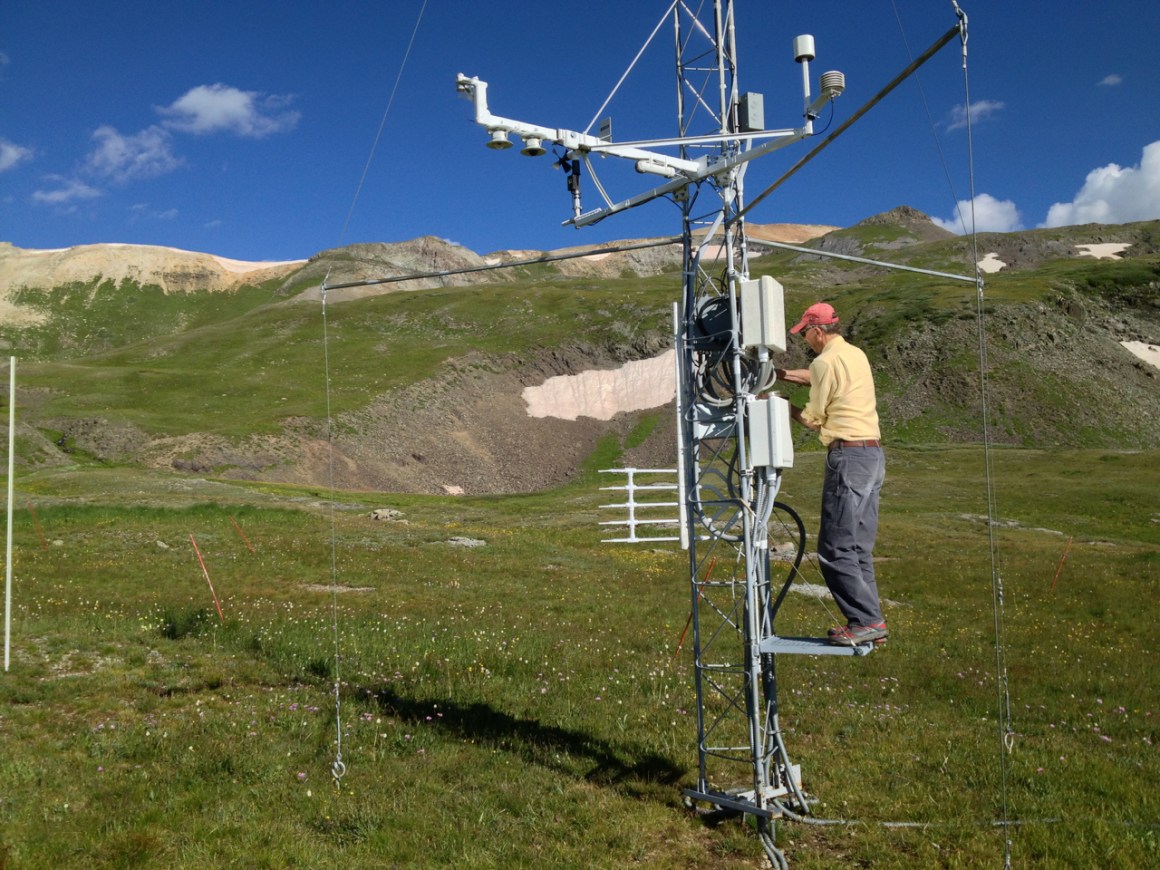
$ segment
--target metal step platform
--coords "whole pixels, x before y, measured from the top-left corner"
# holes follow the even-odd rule
[[[874,642],[869,642],[852,646],[830,644],[826,638],[806,637],[788,637],[770,636],[760,642],[759,649],[762,654],[832,655],[843,656],[867,656],[874,650]]]

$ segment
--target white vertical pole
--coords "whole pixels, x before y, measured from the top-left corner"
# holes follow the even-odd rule
[[[7,533],[6,556],[4,663],[5,672],[9,671],[10,653],[10,643],[12,568],[13,506],[15,439],[15,371],[16,359],[13,355],[10,359],[9,427],[8,476],[7,495]]]
[[[689,533],[687,525],[685,463],[687,459],[685,452],[685,439],[682,420],[683,384],[682,372],[683,368],[683,349],[681,345],[681,319],[678,302],[674,302],[672,307],[675,362],[676,405],[677,465],[678,495],[679,513],[678,513],[680,545],[682,550],[689,550]]]

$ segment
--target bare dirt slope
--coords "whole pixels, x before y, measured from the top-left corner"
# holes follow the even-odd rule
[[[529,417],[523,390],[558,375],[576,374],[600,365],[614,366],[618,363],[595,348],[575,348],[523,357],[484,358],[473,354],[448,364],[438,376],[397,391],[382,394],[364,409],[339,416],[334,424],[333,453],[322,420],[288,419],[281,434],[236,441],[200,434],[154,440],[132,447],[126,439],[114,440],[106,425],[77,432],[77,444],[90,451],[130,449],[134,459],[158,468],[240,479],[251,479],[326,486],[332,470],[336,487],[401,492],[477,494],[532,491],[568,482],[604,436],[627,436],[645,412],[619,414],[609,421],[583,416],[573,420]],[[627,456],[632,464],[673,463],[675,454],[673,427],[667,423]],[[652,410],[672,420],[672,408]]]

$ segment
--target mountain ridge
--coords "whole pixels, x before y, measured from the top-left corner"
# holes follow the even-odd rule
[[[445,250],[469,252],[463,259],[473,265],[483,266],[549,253],[590,251],[595,263],[604,257],[602,244],[574,246],[551,251],[504,250],[480,254],[432,235],[395,243],[360,243],[321,251],[307,258],[284,261],[246,261],[168,246],[121,243],[91,243],[55,249],[25,249],[0,240],[0,300],[13,290],[25,287],[48,287],[100,278],[118,283],[127,279],[142,285],[155,284],[165,292],[186,292],[193,289],[230,290],[244,283],[260,283],[343,255],[356,264],[361,258],[379,267],[396,250],[417,251],[407,264],[413,271],[435,271],[467,264],[449,262]],[[756,237],[788,242],[804,242],[835,230],[837,226],[798,224],[751,225],[746,228]],[[370,277],[354,270],[341,275],[332,274],[333,283]],[[600,272],[604,269],[572,269],[577,273]]]

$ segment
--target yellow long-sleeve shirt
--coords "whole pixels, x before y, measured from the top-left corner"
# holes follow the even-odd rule
[[[840,336],[835,336],[827,342],[822,351],[809,366],[811,386],[809,400],[801,415],[806,422],[819,428],[820,442],[828,446],[834,439],[847,440],[880,439],[880,433],[874,384],[869,362],[863,351],[847,342]]]

